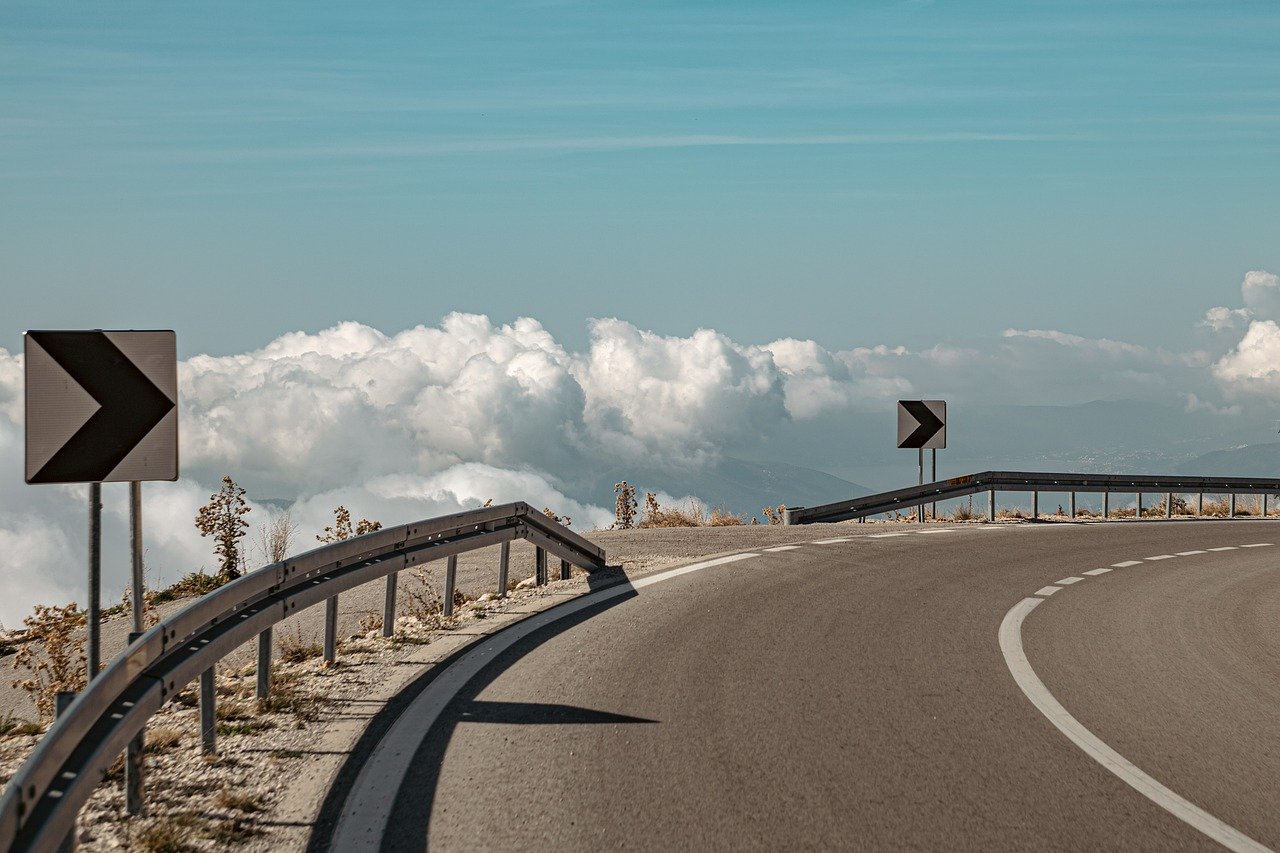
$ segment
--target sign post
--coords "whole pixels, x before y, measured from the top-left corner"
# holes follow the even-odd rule
[[[132,642],[143,630],[143,577],[141,481],[178,479],[176,334],[172,331],[28,331],[25,336],[25,479],[28,484],[88,483],[90,496],[88,565],[87,680],[95,678],[100,668],[101,526],[101,483],[130,482]],[[127,807],[131,814],[141,813],[141,735],[128,745],[126,764]]]
[[[924,485],[924,449],[932,450],[932,477],[936,482],[936,450],[946,448],[946,402],[939,400],[898,401],[897,414],[897,447],[918,449],[918,484]],[[918,522],[924,522],[924,504],[922,500],[917,509]],[[936,503],[933,510],[936,517]]]

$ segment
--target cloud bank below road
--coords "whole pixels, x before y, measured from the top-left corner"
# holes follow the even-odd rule
[[[224,356],[197,355],[179,364],[182,481],[145,486],[148,563],[155,583],[168,583],[189,570],[214,568],[211,543],[198,537],[191,520],[224,473],[233,476],[257,502],[249,518],[258,524],[288,505],[302,530],[299,547],[308,547],[340,502],[358,515],[393,523],[477,506],[486,501],[524,500],[572,516],[578,529],[605,526],[612,520],[612,494],[599,492],[602,471],[696,472],[729,455],[751,458],[784,428],[833,430],[841,412],[887,412],[898,397],[945,397],[956,405],[1081,403],[1096,399],[1156,400],[1230,416],[1241,412],[1241,401],[1273,403],[1280,399],[1280,285],[1271,273],[1250,272],[1242,286],[1242,307],[1209,310],[1196,347],[1157,349],[1054,330],[1008,329],[1000,337],[948,342],[917,351],[887,343],[833,350],[801,338],[746,345],[708,328],[684,337],[664,336],[617,319],[592,320],[586,350],[570,352],[533,318],[498,325],[482,315],[456,314],[391,335],[351,321],[316,333],[288,332],[257,351]],[[84,487],[29,487],[22,483],[22,357],[0,349],[0,545],[11,566],[0,578],[0,620],[13,626],[35,601],[83,600],[85,497]],[[123,589],[127,561],[125,487],[106,486],[107,596]],[[699,494],[712,503],[732,496]]]

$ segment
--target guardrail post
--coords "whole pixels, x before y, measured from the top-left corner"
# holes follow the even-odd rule
[[[988,520],[993,523],[996,519],[996,490],[992,489],[989,493],[989,503]]]
[[[1229,518],[1236,518],[1236,494],[1231,492],[1229,502]]]
[[[145,728],[127,744],[125,759],[125,790],[126,810],[129,815],[137,816],[142,814],[144,801],[143,756],[145,744]],[[130,645],[143,635],[141,631],[134,631],[127,636]]]
[[[1261,499],[1262,517],[1264,518],[1268,517],[1268,495],[1264,492]]]
[[[1103,491],[1102,496],[1102,516],[1103,520],[1107,520],[1109,515],[1109,491]]]
[[[510,542],[503,542],[500,546],[498,593],[498,598],[506,598],[508,594],[510,551]]]
[[[55,717],[60,718],[70,706],[77,695],[75,691],[58,691],[55,695]],[[71,828],[57,849],[59,853],[73,853],[76,847],[77,823],[73,821]]]
[[[1073,520],[1076,516],[1076,492],[1072,491],[1069,495],[1069,517]]]
[[[539,586],[546,584],[548,580],[547,575],[547,558],[545,550],[540,547],[536,547],[535,552],[535,584]]]
[[[1141,519],[1143,514],[1142,492],[1136,493],[1137,505],[1135,518],[1139,520]]]
[[[1173,516],[1173,493],[1166,494],[1166,518],[1170,520]]]
[[[452,616],[454,612],[454,602],[456,582],[457,560],[457,556],[454,555],[447,558],[446,565],[446,572],[444,598],[444,607],[443,614],[446,616]]]
[[[570,562],[562,559],[560,562],[560,571],[559,580],[569,580],[571,576]]]
[[[323,657],[324,663],[331,664],[336,661],[336,644],[338,609],[338,596],[333,596],[325,601],[325,612]]]
[[[1038,490],[1032,490],[1032,519],[1038,519]]]
[[[382,637],[390,637],[394,634],[398,572],[394,572],[386,577],[386,584],[382,631]]]
[[[202,753],[207,756],[216,755],[216,714],[215,665],[202,672],[200,676],[199,699],[199,709],[201,725],[201,741]]]
[[[258,641],[256,675],[256,699],[261,700],[268,699],[270,688],[272,657],[272,630],[269,626],[258,635]]]
[[[1197,518],[1203,516],[1204,492],[1199,492],[1197,499],[1197,513],[1196,511]]]

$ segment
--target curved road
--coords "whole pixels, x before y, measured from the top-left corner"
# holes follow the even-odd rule
[[[851,525],[848,540],[810,543],[614,590],[612,598],[536,630],[489,660],[469,682],[459,664],[448,703],[437,696],[451,688],[448,672],[426,687],[365,766],[332,839],[334,847],[409,850],[490,848],[585,849],[895,848],[1222,849],[1161,793],[1142,793],[1052,723],[1019,683],[1000,629],[1020,606],[1026,621],[1007,629],[1040,683],[1078,726],[1162,791],[1221,826],[1236,850],[1280,846],[1280,523],[1252,521],[971,526],[885,536]]]

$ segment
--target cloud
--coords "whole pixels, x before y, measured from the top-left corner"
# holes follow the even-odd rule
[[[1261,270],[1254,270],[1246,273],[1242,286],[1242,293],[1244,304],[1254,316],[1260,319],[1280,320],[1280,276]]]
[[[1210,329],[1215,332],[1232,331],[1239,328],[1241,324],[1248,321],[1252,314],[1248,309],[1231,309],[1224,307],[1214,307],[1207,311],[1204,318],[1196,325]]]
[[[1231,390],[1270,395],[1280,394],[1280,327],[1275,320],[1262,320],[1252,322],[1239,344],[1213,366],[1213,371],[1218,380]]]

